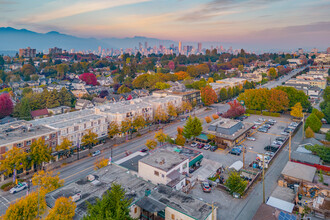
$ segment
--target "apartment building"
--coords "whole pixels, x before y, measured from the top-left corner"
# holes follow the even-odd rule
[[[161,90],[153,92],[152,96],[156,97],[175,96],[181,97],[182,102],[188,102],[196,106],[200,106],[203,104],[201,99],[201,95],[199,90],[188,90],[181,88],[179,89],[175,88],[171,88],[167,90]]]
[[[29,47],[25,48],[23,48],[19,49],[19,56],[25,58],[32,58],[36,57],[36,49],[32,49]]]
[[[286,82],[286,84],[292,84],[290,85],[297,84],[304,84],[306,85],[319,87],[321,89],[325,89],[327,84],[327,80],[323,79],[324,80],[319,79],[309,80],[304,79],[300,79],[296,78],[297,79],[291,79]]]
[[[232,87],[239,86],[243,86],[244,84],[247,80],[248,79],[241,78],[237,78],[233,77],[235,78],[228,78],[220,80],[217,80],[216,83],[223,84],[229,84],[231,88]]]
[[[73,142],[73,145],[76,145],[81,142],[82,136],[90,130],[98,135],[99,140],[103,139],[107,137],[107,132],[108,124],[105,116],[95,114],[93,110],[83,110],[79,111],[71,112],[68,113],[57,115],[50,117],[39,119],[30,122],[36,126],[40,125],[44,125],[49,128],[54,129],[57,133],[58,140],[58,144],[61,144],[65,138]]]
[[[106,105],[96,106],[95,109],[95,114],[99,115],[104,116],[106,117],[108,122],[110,122],[114,121],[118,123],[120,125],[122,121],[123,121],[127,118],[133,119],[135,116],[142,115],[146,120],[148,119],[152,119],[154,110],[152,104],[149,103],[144,101],[140,98],[139,99],[135,99],[127,101],[118,102],[105,104]]]
[[[179,96],[164,96],[160,97],[154,96],[149,96],[141,98],[143,102],[150,103],[152,106],[154,114],[159,107],[163,109],[166,113],[167,111],[169,103],[170,104],[177,108],[181,107],[182,103],[182,98]]]
[[[57,130],[43,125],[35,125],[26,121],[22,120],[20,121],[16,121],[2,125],[0,127],[0,156],[6,152],[14,147],[22,148],[27,152],[29,152],[31,144],[35,141],[40,138],[44,139],[46,144],[53,148],[55,148],[57,144]]]

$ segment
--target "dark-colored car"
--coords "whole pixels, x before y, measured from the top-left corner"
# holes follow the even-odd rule
[[[210,151],[214,152],[215,151],[216,151],[218,147],[216,146],[211,146]]]
[[[142,152],[147,152],[148,150],[148,148],[143,148],[139,151]]]
[[[260,132],[267,133],[268,131],[268,129],[266,128],[259,128],[258,131]]]
[[[198,149],[202,149],[204,146],[204,144],[201,144],[197,145],[197,147]]]
[[[202,182],[201,184],[203,192],[209,192],[207,193],[211,192],[211,187],[209,183],[207,182]]]
[[[284,132],[288,133],[292,132],[291,133],[295,130],[290,128],[286,128],[285,127]]]
[[[276,124],[275,123],[270,121],[266,121],[265,124],[272,125]]]
[[[241,153],[243,151],[239,148],[235,147],[233,148],[228,152],[231,154],[238,155],[238,157]]]
[[[278,141],[284,142],[286,138],[287,137],[276,137],[275,140]]]
[[[269,145],[265,147],[264,150],[267,151],[274,152],[275,153],[279,148],[280,147]]]

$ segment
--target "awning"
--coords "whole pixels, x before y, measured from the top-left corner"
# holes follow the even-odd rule
[[[164,211],[166,207],[166,205],[160,202],[148,197],[143,197],[143,198],[134,204],[145,210],[151,213],[159,212],[160,211]]]
[[[205,141],[208,141],[208,138],[206,134],[200,134],[200,135],[195,138]]]
[[[191,160],[189,163],[189,167],[193,166],[195,164],[203,159],[203,155],[201,154]]]

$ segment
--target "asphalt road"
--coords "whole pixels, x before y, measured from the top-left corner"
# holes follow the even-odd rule
[[[102,154],[96,157],[88,157],[62,167],[54,171],[55,173],[59,173],[59,177],[65,180],[65,185],[84,177],[86,177],[89,173],[93,172],[95,159],[102,157],[109,158],[111,154],[110,148],[109,150],[102,152]],[[231,217],[231,219],[235,213],[236,217],[233,219],[251,219],[258,208],[262,201],[262,184],[259,183],[252,191],[245,200],[239,200],[239,201],[232,211],[227,210]],[[287,152],[284,148],[283,150],[268,171],[266,175],[266,186],[267,198],[276,186],[279,175],[288,160]],[[113,149],[113,162],[126,156],[125,152],[127,151],[134,152],[140,150],[144,145],[146,140],[154,137],[155,132],[152,132],[119,145]],[[10,204],[19,198],[27,194],[26,189],[13,195],[8,192],[0,191],[0,216],[4,214]],[[277,81],[272,81],[265,84],[261,87],[268,88],[273,88],[282,84],[300,71],[305,67],[291,71],[288,75],[287,75]],[[202,119],[206,116],[209,116],[217,112],[225,112],[230,107],[225,104],[215,104],[213,109],[195,114]],[[186,122],[177,122],[166,126],[163,130],[165,133],[171,136],[175,136],[177,132],[176,129],[179,126],[183,126]],[[293,139],[293,145],[295,149],[299,144],[295,144],[295,140],[301,139],[301,130]],[[35,188],[31,189],[35,191]],[[221,200],[219,202],[221,205]]]

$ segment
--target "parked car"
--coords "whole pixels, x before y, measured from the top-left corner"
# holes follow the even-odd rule
[[[268,131],[268,129],[266,128],[259,128],[258,131],[260,132],[267,133]]]
[[[285,128],[284,131],[285,132],[290,133],[291,131],[291,134],[294,130],[294,129],[287,127],[289,128]]]
[[[257,121],[254,121],[254,124],[257,125],[261,125],[261,122]]]
[[[197,145],[197,147],[198,149],[202,149],[204,146],[204,144],[201,144]]]
[[[198,144],[199,143],[193,142],[191,145],[191,147],[196,147]]]
[[[271,152],[266,152],[265,155],[267,155],[271,157],[272,157],[276,154],[275,153]]]
[[[298,123],[296,122],[292,122],[288,125],[291,127],[297,127],[298,125]]]
[[[9,192],[12,194],[14,194],[28,188],[28,184],[25,182],[21,182],[23,183],[18,183],[17,185],[12,188],[11,188]]]
[[[204,147],[205,150],[209,150],[211,146],[210,144],[206,144]]]
[[[214,152],[215,151],[216,151],[218,147],[216,146],[211,146],[210,151]]]
[[[93,157],[101,154],[100,150],[98,150],[94,152],[92,154]]]
[[[322,117],[321,121],[323,124],[327,124],[327,120],[323,118]]]
[[[284,142],[286,139],[286,137],[276,137],[275,140],[278,141]]]
[[[265,120],[264,118],[259,118],[258,120],[262,122],[266,121]]]
[[[257,127],[255,124],[252,128],[252,129],[256,129]]]
[[[240,148],[235,147],[233,148],[228,152],[231,154],[238,155],[238,157],[241,153],[242,152]]]
[[[270,121],[266,121],[265,124],[270,125],[274,125],[275,123]]]
[[[273,146],[278,146],[279,148],[282,144],[282,142],[274,141],[272,143]]]
[[[250,141],[255,141],[257,139],[253,137],[247,137],[246,139]]]
[[[202,188],[203,192],[209,192],[207,193],[211,192],[211,187],[209,183],[205,181],[201,183]]]
[[[262,127],[269,129],[271,128],[271,125],[267,124],[264,124]]]
[[[269,119],[268,121],[274,123],[274,125],[277,121],[273,119]]]
[[[269,145],[265,147],[264,150],[267,151],[274,152],[275,153],[278,149],[279,147],[271,145]]]
[[[282,134],[280,135],[283,135],[288,136],[290,133],[284,131],[280,133]]]

